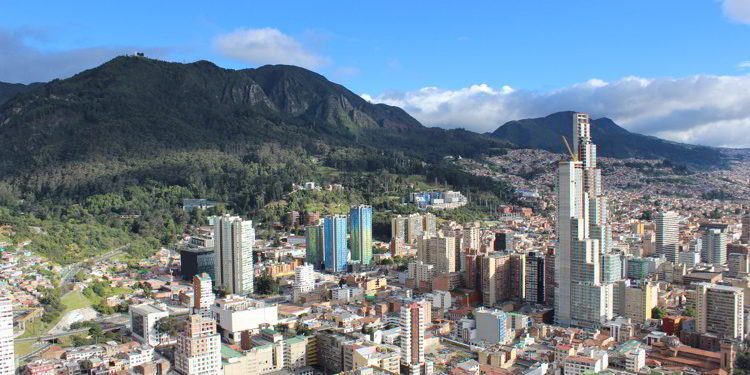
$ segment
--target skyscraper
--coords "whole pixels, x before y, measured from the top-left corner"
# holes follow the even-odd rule
[[[433,372],[433,367],[431,362],[425,360],[425,332],[427,321],[427,309],[430,308],[423,300],[419,302],[413,302],[401,308],[400,319],[401,365],[406,370],[401,372],[411,375],[431,375]]]
[[[349,253],[347,245],[347,216],[333,215],[335,216],[326,216],[323,220],[323,227],[324,261],[325,269],[330,272],[341,272],[345,271],[348,260]]]
[[[293,289],[293,300],[298,301],[301,296],[314,290],[315,286],[314,271],[312,264],[305,264],[295,268],[294,284]]]
[[[750,243],[750,213],[747,213],[742,216],[741,222],[742,228],[740,241],[744,243]]]
[[[253,248],[255,240],[255,231],[251,220],[244,220],[237,216],[224,215],[215,218],[214,226],[215,244],[215,269],[214,273],[216,285],[228,293],[246,295],[252,293],[254,289]]]
[[[664,255],[667,261],[674,263],[678,263],[679,239],[679,234],[678,217],[677,213],[670,211],[665,212],[659,212],[656,216],[656,237],[655,248],[657,255]]]
[[[180,374],[187,375],[218,375],[222,373],[221,356],[221,344],[220,337],[216,330],[216,323],[213,319],[197,315],[191,315],[188,320],[187,326],[178,338],[175,353],[175,368]]]
[[[537,304],[545,304],[545,278],[546,260],[544,254],[540,252],[531,252],[527,254],[525,268],[526,266],[526,275],[525,294],[524,298],[527,302]]]
[[[372,258],[372,206],[359,205],[351,208],[350,213],[350,225],[351,245],[352,243],[351,252],[352,260],[360,262],[364,265],[370,265]]]
[[[721,266],[722,265],[726,264],[727,252],[727,224],[701,224],[702,237],[701,260],[703,262]]]
[[[212,287],[213,283],[211,277],[206,273],[202,273],[202,274],[194,276],[193,281],[193,314],[197,314],[206,317],[211,317],[211,307],[215,300],[215,295],[213,294]]]
[[[11,375],[15,374],[14,336],[13,327],[13,316],[12,301],[10,296],[6,296],[0,295],[0,375]]]
[[[603,194],[601,176],[601,172],[596,165],[596,146],[591,139],[589,118],[587,114],[577,113],[573,115],[573,148],[570,152],[572,160],[559,161],[557,181],[557,213],[556,228],[558,244],[556,255],[555,278],[556,282],[555,301],[555,321],[561,325],[597,326],[612,317],[612,284],[601,282],[601,257],[609,245],[610,226],[607,221],[606,198]]]
[[[323,225],[316,225],[314,226],[307,226],[305,230],[306,242],[306,262],[312,265],[316,269],[324,269],[324,248],[325,246]]]
[[[696,328],[698,332],[715,334],[728,339],[739,339],[743,337],[744,333],[744,311],[743,307],[744,301],[744,293],[742,288],[711,284],[709,283],[699,283],[695,284],[695,300]]]

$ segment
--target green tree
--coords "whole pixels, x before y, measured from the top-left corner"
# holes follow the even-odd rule
[[[667,313],[665,310],[658,307],[654,307],[651,312],[652,312],[652,318],[655,319],[661,319],[668,314]]]

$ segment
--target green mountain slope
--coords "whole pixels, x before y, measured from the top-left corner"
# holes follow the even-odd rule
[[[626,158],[633,157],[651,159],[665,159],[677,164],[701,167],[714,167],[722,165],[723,161],[721,150],[709,147],[691,145],[663,140],[655,137],[632,133],[621,127],[608,118],[600,118],[592,121],[591,132],[601,156],[620,158]],[[546,117],[520,120],[507,122],[490,134],[524,148],[537,148],[560,153],[565,152],[561,137],[566,136],[570,142],[572,135],[573,112],[567,111],[552,114]]]
[[[38,86],[43,85],[40,83],[34,83],[26,85],[24,84],[14,84],[10,83],[0,82],[0,105],[14,96],[18,94],[26,92]]]

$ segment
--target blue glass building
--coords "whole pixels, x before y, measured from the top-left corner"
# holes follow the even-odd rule
[[[372,260],[372,206],[359,205],[351,208],[350,215],[350,227],[352,260],[359,262],[364,265],[369,265]]]
[[[326,216],[323,220],[324,242],[324,261],[325,269],[330,272],[342,272],[346,270],[349,252],[347,244],[347,216],[334,215],[336,216]]]

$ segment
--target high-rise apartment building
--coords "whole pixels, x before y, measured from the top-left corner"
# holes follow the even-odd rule
[[[221,353],[221,341],[216,329],[216,323],[213,319],[197,315],[191,315],[188,319],[187,325],[183,332],[178,337],[175,352],[175,368],[180,374],[187,375],[217,375],[222,374]]]
[[[401,307],[400,318],[401,365],[403,373],[410,375],[431,375],[433,372],[433,364],[425,359],[425,333],[428,311],[431,307],[423,301],[409,303],[408,305]]]
[[[437,233],[437,219],[435,215],[429,212],[422,215],[423,223],[423,234],[430,236],[435,236]]]
[[[741,237],[740,239],[742,243],[750,243],[750,213],[747,213],[742,216],[741,222],[742,228],[741,233]]]
[[[678,262],[679,244],[679,226],[677,213],[670,211],[660,212],[656,215],[655,226],[656,224],[656,237],[655,248],[657,255],[663,255],[666,259],[666,260],[676,264]]]
[[[403,243],[408,243],[407,238],[407,218],[400,215],[396,215],[398,216],[391,218],[391,238],[400,240]]]
[[[244,220],[237,216],[224,215],[214,218],[215,252],[214,250],[215,262],[214,281],[217,287],[223,289],[226,293],[247,295],[253,293],[254,289],[253,249],[255,241],[255,232],[252,220]]]
[[[478,222],[473,224],[464,226],[462,235],[463,239],[463,245],[464,249],[479,249],[481,245],[481,229]]]
[[[372,216],[373,212],[371,206],[360,205],[351,208],[349,221],[350,225],[351,245],[351,255],[352,261],[359,262],[364,265],[369,265],[372,260]]]
[[[623,277],[623,258],[621,254],[612,252],[614,253],[606,253],[602,255],[601,264],[602,271],[601,274],[601,283],[612,283],[622,279]]]
[[[696,317],[696,328],[698,332],[714,334],[727,339],[741,339],[744,335],[744,290],[741,288],[705,283],[694,284],[696,288],[694,301]]]
[[[702,238],[701,258],[702,262],[721,266],[726,264],[727,256],[727,230],[728,226],[725,224],[701,224]]]
[[[193,314],[200,315],[206,317],[211,317],[211,307],[216,299],[212,289],[213,287],[213,283],[211,278],[206,272],[193,277]]]
[[[324,261],[325,269],[330,272],[341,272],[345,271],[349,255],[349,251],[347,245],[347,216],[335,215],[333,216],[327,216],[323,219],[324,253]]]
[[[546,259],[543,253],[539,252],[531,252],[527,254],[525,265],[526,270],[525,281],[525,300],[530,303],[542,304],[546,303],[545,298],[545,290],[546,280],[545,276],[546,264]]]
[[[294,279],[293,294],[293,299],[296,301],[305,294],[313,291],[315,287],[314,269],[312,264],[306,264],[297,267],[294,271],[295,273]]]
[[[555,272],[556,283],[555,302],[555,321],[561,325],[596,326],[612,318],[612,284],[601,282],[601,255],[607,252],[611,230],[609,229],[606,199],[603,193],[601,174],[596,162],[596,145],[592,142],[588,115],[576,112],[573,116],[573,148],[571,152],[571,160],[560,161],[558,166],[557,187],[557,212],[556,229],[558,243]]]
[[[728,271],[727,276],[732,277],[743,277],[747,276],[750,272],[750,255],[743,253],[728,253],[727,258]]]
[[[419,237],[417,242],[418,248],[418,259],[427,264],[435,265],[435,271],[439,274],[456,272],[455,249],[455,237],[439,235],[438,237]]]
[[[305,230],[306,244],[306,262],[312,265],[316,269],[322,270],[324,267],[324,248],[325,246],[323,226],[321,225],[316,225],[314,226],[307,226]]]
[[[13,311],[12,300],[10,296],[6,296],[0,295],[0,375],[13,375],[16,373],[15,368],[14,341],[13,322]]]
[[[412,244],[420,237],[424,234],[424,226],[423,217],[419,214],[415,213],[409,215],[406,219],[406,243]]]
[[[652,310],[657,304],[658,288],[650,282],[632,283],[628,280],[621,280],[614,284],[613,310],[615,314],[629,319],[634,323],[642,324],[652,317]]]
[[[525,289],[526,285],[526,254],[506,253],[501,253],[495,252],[481,258],[481,281],[482,301],[485,306],[494,306],[502,302],[513,299],[521,299],[525,298],[526,293]]]

